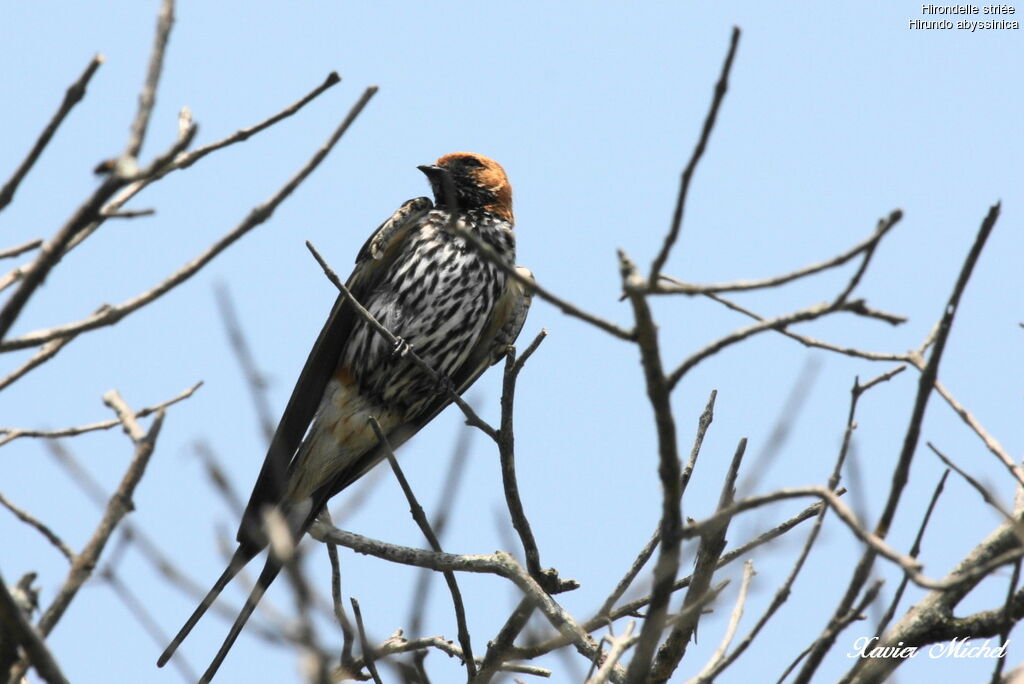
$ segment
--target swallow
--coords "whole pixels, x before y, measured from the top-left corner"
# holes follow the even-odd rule
[[[504,169],[495,161],[479,154],[460,152],[443,155],[433,164],[418,167],[428,178],[435,199],[420,197],[407,201],[370,236],[359,251],[346,286],[361,305],[447,382],[441,386],[369,325],[341,295],[337,299],[303,367],[274,434],[238,528],[237,547],[224,571],[157,661],[163,667],[227,584],[269,544],[264,522],[268,509],[275,509],[285,521],[294,541],[301,539],[330,498],[349,486],[381,461],[386,453],[368,420],[374,417],[394,449],[414,435],[450,403],[449,388],[462,393],[489,367],[503,357],[522,329],[531,301],[532,291],[484,256],[458,233],[468,231],[486,244],[501,261],[531,283],[531,271],[515,265],[515,242],[511,187]],[[254,609],[282,568],[282,561],[269,552],[261,574],[200,683],[210,682]]]

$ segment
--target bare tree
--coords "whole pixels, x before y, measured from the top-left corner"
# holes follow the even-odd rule
[[[672,223],[646,272],[620,249],[621,291],[633,314],[629,324],[609,322],[539,284],[523,281],[543,301],[625,343],[621,353],[638,355],[657,438],[657,471],[661,485],[658,524],[633,558],[601,559],[621,566],[622,576],[593,614],[573,615],[558,599],[580,585],[545,566],[532,528],[553,523],[528,517],[517,480],[514,426],[516,384],[547,334],[541,329],[521,351],[509,348],[504,364],[499,423],[491,424],[457,394],[452,397],[470,428],[483,434],[497,452],[513,538],[505,550],[469,555],[446,553],[441,543],[451,501],[458,486],[464,445],[455,449],[442,502],[427,514],[391,453],[387,461],[431,550],[396,545],[335,527],[326,511],[311,533],[325,547],[332,578],[330,587],[316,587],[299,560],[319,545],[272,548],[285,558],[295,601],[292,610],[277,608],[250,627],[265,640],[296,650],[308,681],[382,680],[382,671],[404,681],[428,681],[423,655],[434,649],[463,661],[467,682],[483,684],[506,672],[547,677],[552,670],[536,661],[553,652],[576,652],[587,668],[586,682],[661,682],[682,676],[681,664],[709,607],[723,605],[723,591],[734,577],[741,577],[718,645],[705,663],[687,662],[691,682],[712,682],[735,664],[756,639],[772,639],[772,619],[789,596],[826,524],[854,535],[863,550],[826,622],[785,638],[795,660],[777,679],[810,682],[827,656],[848,649],[838,639],[874,605],[883,610],[843,682],[881,682],[926,646],[991,636],[999,651],[1024,613],[1024,590],[1019,589],[1024,470],[940,380],[940,366],[965,290],[1001,211],[997,203],[986,213],[932,331],[910,352],[879,352],[815,338],[793,329],[796,325],[848,313],[867,323],[901,324],[905,317],[871,306],[855,294],[877,251],[903,217],[898,209],[886,214],[867,237],[839,254],[791,272],[767,278],[708,284],[689,283],[664,271],[680,235],[691,184],[724,102],[741,32],[735,29],[699,137],[681,177]],[[715,508],[686,519],[681,510],[714,415],[716,392],[711,392],[692,439],[679,425],[672,394],[691,371],[720,352],[765,334],[780,334],[806,347],[884,365],[870,380],[853,379],[842,442],[827,483],[748,493],[736,484],[742,474],[756,472],[757,464],[744,466],[748,440],[738,442]],[[0,679],[17,684],[30,668],[45,682],[68,682],[46,640],[85,583],[95,577],[108,583],[157,642],[166,639],[157,620],[119,575],[110,558],[133,546],[172,584],[197,597],[203,589],[127,515],[165,420],[200,387],[198,383],[166,401],[135,410],[114,390],[102,397],[115,416],[107,421],[53,430],[2,428],[0,446],[22,438],[42,439],[103,512],[94,532],[80,550],[61,539],[61,520],[47,520],[16,505],[17,492],[0,492],[0,504],[45,538],[68,560],[67,575],[39,616],[33,576],[0,581]],[[0,258],[32,257],[0,278],[7,295],[0,309],[0,353],[32,348],[35,353],[0,380],[0,390],[26,378],[80,336],[115,323],[169,293],[272,214],[326,157],[376,91],[369,87],[304,165],[208,248],[137,296],[78,320],[12,337],[9,333],[28,302],[62,258],[113,219],[146,215],[125,205],[151,185],[293,116],[340,80],[334,72],[305,96],[271,117],[195,149],[197,125],[183,108],[173,144],[146,162],[138,157],[147,134],[174,17],[174,1],[163,0],[140,102],[124,150],[98,165],[101,182],[52,236],[0,250]],[[857,409],[871,390],[909,368],[917,371],[917,388],[881,514],[872,524],[847,501],[842,481],[857,424]],[[999,463],[1019,494],[1011,508],[929,441],[929,450],[949,466],[925,511],[906,511],[911,462],[922,457],[923,418],[934,395],[946,402]],[[367,633],[357,599],[344,600],[337,546],[426,571],[409,618],[409,638],[401,631],[383,640]],[[954,567],[927,571],[919,556],[928,523],[950,471],[970,483],[1003,520]],[[670,296],[707,298],[752,321],[680,359],[667,358],[650,301]],[[128,435],[132,457],[115,492],[105,493],[58,439],[117,427]],[[766,317],[728,298],[730,293],[776,288],[855,263],[846,284],[817,304]],[[495,575],[515,591],[519,603],[486,643],[471,631],[458,582],[459,572]],[[791,562],[791,570],[747,632],[739,634],[755,569],[752,552],[807,523],[810,529],[796,552],[770,547]],[[103,63],[96,55],[73,85],[29,152],[0,191],[0,211],[15,199],[18,188]],[[264,436],[273,428],[262,374],[225,289],[218,298],[233,352],[243,369]],[[441,635],[418,636],[431,573],[441,573],[451,596],[455,642]],[[1012,569],[1003,602],[957,617],[953,612],[984,580],[996,578],[1005,567]],[[241,502],[212,448],[197,444],[211,480],[233,510]],[[916,541],[905,551],[888,540],[902,502],[905,515],[924,515]],[[320,268],[363,317],[394,345],[402,343],[354,300],[324,258],[307,243]],[[734,519],[752,511],[773,522],[738,545],[728,541]],[[788,499],[809,500],[806,509],[786,519],[774,519],[771,504]],[[874,570],[883,565],[902,579],[887,603]],[[512,278],[520,278],[470,232],[461,236]],[[905,588],[912,584],[928,592],[915,606],[901,605]],[[991,682],[1009,681],[1004,658],[996,657]],[[651,593],[625,599],[642,581],[650,581]],[[173,659],[186,681],[196,677],[183,659]],[[428,374],[437,375],[411,350],[408,355]],[[332,618],[335,631],[325,632],[323,614]],[[684,542],[693,540],[695,552],[684,554]],[[728,566],[743,559],[742,571]]]

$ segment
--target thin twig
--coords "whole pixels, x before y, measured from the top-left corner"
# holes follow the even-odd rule
[[[348,129],[368,102],[377,91],[377,87],[368,87],[327,141],[319,148],[303,167],[266,201],[253,208],[239,224],[201,254],[182,266],[179,270],[151,289],[135,297],[80,321],[51,328],[32,332],[18,338],[0,343],[0,352],[39,345],[49,340],[114,324],[143,306],[151,302],[191,277],[221,252],[253,228],[269,220],[275,210],[306,178],[323,160]],[[6,330],[0,313],[0,338]],[[29,273],[23,283],[28,282]]]
[[[790,597],[792,588],[803,568],[808,557],[818,538],[823,525],[827,508],[822,506],[795,562],[788,575],[775,593],[768,607],[764,610],[754,626],[740,642],[733,651],[719,661],[707,674],[710,681],[736,661],[749,647],[780,608]],[[857,377],[854,381],[843,440],[827,484],[828,490],[835,490],[837,495],[842,495],[843,489],[837,489],[851,446],[853,433],[856,427],[856,413],[859,400],[865,392],[901,372],[907,366],[899,366],[894,369],[881,375],[862,385]]]
[[[232,351],[241,368],[264,440],[269,444],[273,436],[275,427],[267,395],[267,382],[265,376],[258,368],[239,320],[231,297],[226,285],[218,282],[214,289],[216,300]]]
[[[72,335],[70,336],[56,339],[48,342],[41,346],[32,357],[0,381],[0,390],[9,386],[37,367],[52,359],[59,351],[77,336]]]
[[[155,209],[149,208],[150,209],[134,210],[122,210],[105,215],[109,219],[130,219],[155,215]]]
[[[1004,618],[1006,625],[1000,634],[1000,643],[1004,648],[1009,642],[1009,635],[1016,621],[1013,615],[1013,600],[1015,596],[1020,578],[1021,572],[1021,563],[1019,560],[1014,566],[1010,581],[1007,588],[1007,595],[1003,607]],[[990,682],[993,684],[999,684],[1003,678],[1001,677],[1005,664],[1006,658],[997,658],[993,669],[993,673]]]
[[[11,258],[40,247],[43,243],[43,239],[33,239],[15,246],[1,250],[0,251],[0,259]]]
[[[105,61],[103,55],[97,54],[92,59],[77,80],[68,88],[60,105],[42,132],[25,158],[7,182],[0,189],[0,210],[4,209],[11,201],[18,187],[24,178],[34,165],[64,119],[73,107],[84,97],[87,85],[101,64]]]
[[[408,502],[412,516],[433,550],[438,553],[444,552],[441,545],[414,493],[399,465],[392,449],[384,432],[375,418],[370,416],[370,424],[374,431],[380,444],[384,447],[385,455]],[[450,591],[457,621],[458,636],[464,655],[469,680],[476,675],[476,665],[473,655],[470,636],[467,624],[463,599],[453,572],[444,570],[443,574]]]
[[[629,649],[639,640],[639,636],[634,636],[633,633],[636,625],[635,621],[630,621],[627,625],[625,631],[621,636],[608,638],[611,643],[611,647],[608,652],[604,662],[594,675],[586,680],[586,684],[605,684],[611,677],[615,665],[625,653]]]
[[[340,664],[343,668],[347,667],[353,662],[352,651],[354,632],[344,608],[342,600],[340,563],[337,545],[327,543],[326,547],[331,567],[331,586],[332,600],[335,616],[343,635],[343,644],[340,659]],[[329,514],[325,522],[330,522]],[[353,673],[358,672],[358,668],[354,668]]]
[[[168,643],[170,636],[164,632],[148,610],[145,603],[138,598],[130,587],[123,582],[111,566],[108,564],[97,573],[103,579],[149,635],[158,647],[162,648]],[[171,660],[187,681],[196,681],[197,677],[183,656],[183,654]]]
[[[526,626],[535,609],[535,604],[527,597],[522,599],[507,619],[495,638],[489,642],[485,657],[482,662],[476,678],[472,684],[487,684],[496,673],[501,668],[507,653],[512,647],[515,639]],[[566,640],[564,645],[572,642]]]
[[[754,539],[722,555],[715,567],[719,569],[739,558],[744,557],[752,550],[779,537],[804,521],[818,515],[827,508],[824,502],[817,502],[784,522],[765,532]],[[625,603],[607,614],[600,613],[583,623],[583,628],[591,632],[624,617],[637,615],[639,611],[650,603],[652,597],[648,595]],[[560,636],[545,642],[511,651],[510,656],[526,659],[534,658],[565,646],[570,642]],[[690,586],[693,575],[678,579],[673,585],[673,592]],[[843,494],[842,489],[836,494]]]
[[[100,521],[82,552],[78,554],[57,594],[38,622],[37,628],[44,637],[50,633],[62,616],[79,590],[92,573],[111,535],[122,520],[133,507],[132,496],[143,476],[151,456],[164,419],[164,410],[158,411],[148,431],[140,434],[134,416],[130,410],[123,412],[123,402],[114,390],[105,395],[124,421],[125,428],[133,437],[135,453],[117,489],[110,499]],[[24,659],[12,670],[12,677],[15,681],[24,674],[27,664]]]
[[[659,526],[652,534],[631,565],[627,572],[608,596],[598,611],[597,615],[610,615],[615,604],[627,590],[654,552],[661,540],[661,530]],[[681,472],[680,481],[680,497],[685,492],[696,463],[706,432],[713,420],[717,390],[712,390],[707,403],[699,418],[697,431],[688,462]]]
[[[75,436],[89,432],[109,429],[123,424],[120,418],[83,425],[55,430],[34,430],[15,428],[0,428],[0,447],[19,438],[27,437],[52,439],[62,437]],[[192,396],[197,389],[202,386],[204,381],[200,381],[174,397],[156,405],[141,409],[134,414],[136,418],[144,418],[169,407]]]
[[[55,533],[46,525],[29,513],[16,505],[0,493],[0,504],[6,508],[20,520],[37,530],[41,534],[72,564],[75,559],[75,554],[67,544]]]
[[[975,478],[958,466],[950,459],[943,454],[932,442],[926,440],[926,445],[948,468],[953,470],[959,475],[973,488],[980,494],[983,500],[997,511],[1005,519],[1009,521],[1014,521],[1015,519],[1011,511],[1004,507],[992,493]]]
[[[240,518],[245,508],[245,500],[241,498],[231,481],[217,456],[208,442],[201,439],[193,442],[193,451],[203,463],[204,470],[213,487],[223,499],[231,512]]]
[[[738,628],[739,622],[742,617],[750,584],[755,573],[752,560],[747,560],[744,564],[744,571],[734,608],[730,615],[730,619],[719,645],[705,666],[697,676],[691,679],[688,683],[697,684],[714,681],[718,669],[725,658],[725,654]]]
[[[688,283],[664,274],[660,275],[660,280],[672,284],[667,286],[659,282],[656,288],[651,290],[651,294],[671,294],[678,293],[690,295],[703,295],[726,292],[746,291],[776,287],[844,264],[853,258],[875,247],[881,239],[902,217],[902,212],[897,209],[892,212],[887,219],[882,219],[871,236],[842,253],[824,261],[817,262],[785,274],[754,280],[744,280],[720,283],[700,284]]]
[[[163,69],[163,62],[169,36],[174,20],[174,0],[163,0],[158,15],[153,47],[150,54],[146,78],[138,98],[138,109],[132,123],[130,135],[124,154],[124,158],[134,160],[138,156],[144,141],[156,97],[156,92]]]
[[[443,537],[455,499],[465,472],[465,461],[469,454],[469,447],[474,431],[470,430],[459,430],[449,465],[446,470],[445,481],[434,508],[435,512],[431,524],[439,540]],[[407,633],[415,637],[420,635],[429,595],[433,573],[424,569],[420,572],[411,602],[411,614],[409,618]]]
[[[710,590],[713,576],[726,545],[726,538],[731,518],[723,516],[718,523],[702,533],[696,556],[693,577],[684,597],[683,606],[688,608],[698,601]],[[659,649],[649,675],[649,682],[667,682],[681,661],[691,640],[695,636],[701,612],[693,611],[688,618],[679,620]],[[717,508],[718,512],[733,504],[736,492],[735,487],[747,442],[746,438],[742,438],[737,447],[723,483]]]
[[[131,539],[134,548],[171,584],[182,591],[195,601],[200,600],[206,593],[207,587],[201,586],[182,571],[164,553],[160,545],[151,538],[140,528],[134,525],[131,520],[124,520],[119,527],[122,536]],[[51,454],[92,502],[102,511],[106,508],[109,495],[58,440],[47,440],[45,444]],[[279,644],[283,641],[278,632],[266,628],[257,622],[251,628],[254,634],[271,643]],[[237,616],[237,609],[218,601],[210,609],[229,622]]]
[[[150,178],[141,178],[130,183],[116,194],[103,208],[98,219],[85,228],[70,242],[65,253],[74,248],[94,232],[108,216],[118,213],[125,204],[142,190],[171,172],[187,168],[212,152],[242,141],[278,122],[294,114],[309,102],[327,89],[341,80],[335,72],[331,72],[324,81],[312,91],[295,103],[256,125],[241,129],[222,139],[190,151],[181,151],[167,167]],[[4,281],[0,281],[0,291],[6,286]]]
[[[355,618],[365,665],[371,676],[375,684],[382,684],[382,682],[376,668],[373,650],[370,646],[365,631],[361,611],[357,600],[353,596],[350,600]]]
[[[938,376],[938,370],[959,304],[960,300],[983,248],[999,216],[1001,205],[997,203],[990,208],[978,231],[973,245],[965,259],[938,326],[929,360],[921,371],[916,397],[898,461],[894,467],[890,489],[884,508],[876,525],[873,536],[880,540],[887,536],[909,477],[909,471],[918,442],[927,404]],[[865,550],[852,575],[847,589],[822,636],[813,646],[796,680],[797,684],[807,684],[838,636],[839,630],[834,628],[848,611],[870,575],[870,571],[879,552],[879,548],[872,544]]]
[[[908,555],[913,558],[917,558],[920,553],[922,540],[938,500],[944,489],[945,483],[951,470],[947,468],[943,472],[932,495]],[[875,634],[880,635],[885,632],[896,611],[910,579],[904,575],[888,606],[875,628]]]
[[[652,597],[647,616],[641,629],[640,637],[627,671],[627,684],[639,684],[648,680],[650,665],[667,616],[668,606],[680,561],[682,517],[681,508],[681,465],[679,460],[675,421],[671,406],[671,388],[664,373],[657,331],[646,297],[640,290],[645,282],[623,250],[618,250],[623,286],[632,306],[646,388],[656,424],[658,451],[658,474],[662,491],[661,514],[659,528],[661,532],[660,552],[654,570]]]
[[[548,333],[542,329],[525,351],[524,356],[517,361],[515,347],[510,347],[506,355],[501,402],[501,419],[498,443],[504,493],[511,520],[523,546],[527,568],[532,576],[549,592],[553,594],[575,589],[580,585],[574,580],[562,580],[555,569],[543,569],[540,560],[540,553],[520,496],[515,466],[514,427],[514,401],[516,381],[525,361],[536,350]]]
[[[741,32],[739,28],[734,26],[727,55],[723,64],[719,79],[715,86],[713,98],[704,122],[700,137],[682,174],[680,185],[670,229],[659,252],[652,263],[648,281],[650,289],[657,286],[661,270],[669,257],[670,252],[678,237],[681,228],[686,200],[694,171],[704,152],[711,133],[714,127],[718,111],[728,88],[728,79]]]
[[[378,658],[382,658],[392,655],[411,652],[422,652],[434,648],[452,657],[465,659],[461,649],[451,641],[441,636],[423,637],[411,639],[406,639],[399,631],[373,649]],[[552,673],[549,669],[532,665],[518,664],[503,664],[499,669],[504,672],[526,674],[542,677],[550,677]],[[335,671],[339,675],[343,675],[353,678],[352,671],[342,667]],[[357,671],[363,667],[364,663],[363,659],[356,659],[353,663]]]
[[[498,575],[512,582],[524,592],[537,606],[550,623],[560,632],[568,636],[579,653],[589,660],[600,657],[596,642],[582,629],[578,622],[551,597],[509,553],[500,550],[488,555],[461,555],[434,552],[386,543],[323,524],[317,520],[310,528],[310,536],[324,543],[335,543],[360,553],[370,555],[390,562],[427,568],[437,571],[447,570]],[[619,672],[615,677],[620,678],[625,673]]]
[[[769,319],[763,319],[758,322],[737,330],[710,343],[700,350],[692,354],[666,377],[670,388],[674,388],[683,376],[702,361],[724,349],[755,335],[771,330],[783,330],[787,327],[796,323],[811,321],[836,312],[845,311],[861,315],[868,315],[863,303],[858,300],[850,302],[837,300],[830,302],[824,302]],[[899,316],[893,320],[905,320]]]
[[[819,348],[852,357],[875,361],[909,362],[908,354],[898,354],[873,352],[850,347],[841,346],[822,341],[805,335],[796,333],[784,327],[774,329],[779,333],[797,341],[806,347]],[[718,295],[710,293],[704,296],[742,314],[762,323],[768,319],[734,302]]]
[[[832,638],[854,622],[860,620],[865,610],[877,597],[883,584],[883,580],[876,580],[866,591],[857,606],[848,611],[837,620],[834,625],[830,625],[812,644],[798,655],[777,680],[777,684],[781,684],[788,676],[791,671],[814,649],[816,644],[825,639]]]

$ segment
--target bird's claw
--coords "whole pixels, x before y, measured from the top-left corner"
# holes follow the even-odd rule
[[[392,358],[403,358],[412,350],[412,346],[402,338],[396,338],[396,342],[391,351]]]

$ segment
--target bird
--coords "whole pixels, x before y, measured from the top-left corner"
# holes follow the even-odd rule
[[[264,518],[271,509],[282,516],[294,541],[301,539],[330,498],[345,489],[385,458],[388,448],[398,448],[451,402],[451,390],[462,394],[487,368],[502,358],[521,330],[531,303],[533,276],[529,269],[516,265],[512,189],[504,169],[493,159],[467,151],[442,155],[434,164],[417,166],[430,183],[434,201],[424,196],[406,201],[372,233],[359,251],[346,286],[356,300],[401,342],[396,346],[375,330],[342,293],[337,299],[303,367],[274,434],[238,528],[237,547],[222,574],[161,655],[157,664],[163,667],[227,584],[269,544]],[[283,561],[271,551],[251,592],[200,683],[210,682],[263,594],[282,569]],[[472,233],[506,269],[491,261],[461,233]],[[437,374],[432,378],[410,359],[410,349]],[[375,418],[387,440],[382,445],[368,420]]]

